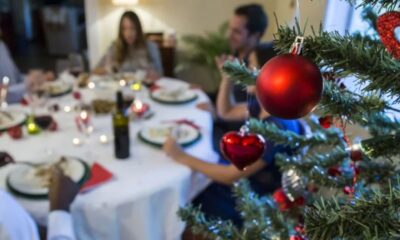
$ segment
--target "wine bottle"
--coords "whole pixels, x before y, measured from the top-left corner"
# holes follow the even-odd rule
[[[112,120],[114,132],[114,142],[115,154],[116,158],[120,159],[124,159],[130,157],[130,150],[129,127],[129,118],[127,117],[125,112],[123,96],[121,91],[118,91],[116,95],[117,105],[116,103],[117,108],[113,114]]]

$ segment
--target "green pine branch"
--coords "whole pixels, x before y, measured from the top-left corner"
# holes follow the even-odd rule
[[[275,159],[277,164],[281,169],[283,171],[290,169],[296,169],[302,176],[306,176],[309,182],[317,182],[319,186],[331,187],[340,188],[351,185],[353,176],[352,173],[348,174],[343,174],[339,176],[332,176],[328,175],[327,170],[329,167],[341,165],[343,162],[349,158],[349,154],[343,147],[337,146],[329,152],[324,154],[320,153],[309,153],[305,155],[292,156],[288,156],[284,154],[279,154],[275,155]]]
[[[386,184],[388,180],[389,180],[393,177],[391,176],[397,175],[398,171],[397,169],[396,171],[396,165],[392,162],[386,159],[373,160],[366,158],[365,158],[360,162],[358,163],[357,167],[360,171],[360,174],[358,175],[358,179],[362,179],[366,184],[377,183],[381,184],[382,185]]]
[[[367,7],[362,11],[361,16],[363,21],[368,23],[370,27],[374,30],[375,33],[377,33],[377,23],[378,16],[377,14],[372,7]]]
[[[209,220],[201,211],[201,207],[188,206],[179,210],[178,214],[181,219],[186,222],[194,234],[203,236],[207,239],[224,240],[229,240],[233,239],[242,240],[249,240],[258,239],[263,240],[282,239],[287,239],[289,236],[289,232],[294,226],[279,212],[274,200],[270,197],[260,197],[252,191],[247,180],[242,180],[234,184],[232,191],[237,200],[237,209],[244,221],[242,228],[240,230],[235,227],[231,221],[225,221],[217,219],[213,220]]]
[[[204,213],[202,212],[200,207],[187,206],[187,207],[179,209],[178,215],[187,225],[191,230],[193,234],[200,235],[204,236],[206,239],[215,240],[221,240],[240,239],[240,233],[231,221],[211,220],[207,219]]]
[[[283,214],[279,211],[274,201],[271,197],[260,197],[251,190],[248,180],[241,180],[234,185],[233,189],[233,193],[236,199],[237,208],[236,209],[241,215],[241,216],[244,221],[242,232],[242,236],[247,239],[273,239],[278,237],[281,239],[288,239],[290,230],[294,228],[287,220]]]
[[[319,166],[324,168],[328,168],[332,166],[339,165],[345,160],[349,158],[349,152],[345,150],[342,146],[336,146],[331,150],[327,153],[321,153],[317,152],[317,153],[312,152],[307,154],[303,156],[288,156],[285,154],[279,154],[275,155],[276,164],[280,167],[282,171],[288,170],[293,168],[305,174],[306,174],[316,166]]]
[[[386,110],[393,110],[386,101],[383,100],[377,95],[370,93],[365,96],[358,95],[346,90],[341,89],[339,86],[332,81],[324,80],[324,85],[322,97],[318,107],[324,115],[330,115],[334,117],[338,117],[343,118],[349,121],[358,122],[365,122],[365,115],[383,111]],[[232,80],[245,85],[254,85],[258,72],[247,69],[245,65],[237,60],[225,62],[223,70]]]
[[[382,8],[385,8],[389,10],[393,10],[400,7],[400,0],[364,0],[360,1],[354,0],[345,0],[349,3],[358,7],[366,7],[370,6]]]
[[[329,200],[321,200],[317,202],[312,206],[306,208],[305,215],[305,224],[306,234],[310,240],[333,239],[400,239],[400,189],[392,189],[389,193],[385,194],[377,191],[367,198],[362,196],[349,202],[339,202],[335,199]]]
[[[335,128],[324,129],[320,128],[316,131],[310,137],[298,134],[291,131],[281,129],[274,124],[256,119],[249,119],[248,126],[251,132],[260,134],[269,140],[277,144],[299,149],[305,147],[310,147],[322,145],[335,145],[343,143],[343,134],[339,129]]]
[[[310,59],[314,62],[322,69],[330,69],[335,72],[335,75],[339,77],[355,76],[357,80],[360,84],[365,84],[364,91],[371,91],[375,90],[388,94],[393,97],[396,101],[400,101],[400,82],[397,80],[400,79],[400,61],[396,61],[386,50],[380,42],[372,41],[368,38],[354,37],[348,34],[342,36],[336,32],[325,32],[321,30],[318,33],[314,31],[313,35],[305,37],[302,55]],[[287,53],[296,36],[302,33],[300,27],[295,28],[291,28],[287,26],[280,26],[275,37],[274,45],[279,52],[283,53]]]
[[[394,134],[400,131],[400,122],[396,119],[391,118],[386,115],[382,113],[373,113],[375,114],[366,115],[363,119],[363,121],[359,121],[358,123],[362,126],[367,128],[370,134],[375,137],[377,136]]]
[[[324,85],[323,96],[318,106],[318,109],[321,110],[324,115],[330,115],[334,117],[344,118],[351,121],[356,122],[365,121],[364,115],[383,111],[390,108],[390,106],[378,96],[371,94],[366,95],[368,96],[360,96],[346,90],[341,89],[338,85],[331,81],[324,81]]]
[[[366,139],[361,142],[361,147],[362,145],[363,152],[371,158],[376,158],[381,156],[385,157],[389,157],[399,155],[400,153],[400,133],[395,133],[397,134],[394,134],[378,136],[372,138]]]
[[[257,77],[258,75],[258,71],[256,70],[252,71],[248,69],[246,65],[244,63],[240,63],[239,60],[236,59],[232,61],[226,61],[223,66],[223,71],[233,80],[240,84],[247,85],[254,85]]]

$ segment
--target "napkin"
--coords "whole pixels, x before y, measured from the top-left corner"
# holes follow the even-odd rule
[[[160,86],[154,83],[154,84],[151,85],[149,89],[151,92],[152,92],[156,90],[162,88]]]
[[[79,192],[86,192],[107,182],[113,178],[113,174],[99,164],[95,162],[92,166],[90,172],[91,172],[90,177],[84,184],[81,188]]]

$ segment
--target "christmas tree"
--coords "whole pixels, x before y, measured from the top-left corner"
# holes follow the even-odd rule
[[[195,234],[201,234],[208,239],[381,239],[400,239],[400,233],[400,122],[393,117],[394,112],[400,112],[392,105],[400,102],[400,54],[400,40],[396,39],[395,28],[400,26],[400,12],[394,11],[400,7],[400,0],[364,0],[355,2],[348,0],[354,6],[368,9],[367,17],[378,31],[380,39],[360,34],[351,35],[312,29],[313,34],[304,37],[301,52],[301,56],[316,64],[321,72],[323,88],[318,99],[318,103],[312,114],[320,114],[319,118],[310,117],[308,121],[312,129],[312,133],[304,136],[281,130],[277,126],[252,118],[247,125],[252,133],[258,133],[278,144],[287,145],[298,150],[295,155],[276,154],[275,159],[283,173],[282,188],[270,196],[259,196],[251,191],[248,182],[242,181],[235,184],[233,188],[237,203],[237,208],[243,219],[243,226],[239,228],[230,222],[217,219],[209,219],[201,212],[201,208],[187,207],[180,210],[179,214]],[[225,62],[224,71],[234,80],[245,85],[253,85],[257,82],[257,93],[265,89],[259,82],[263,80],[268,63],[260,70],[250,70],[238,61]],[[301,28],[298,24],[294,28],[279,26],[274,42],[275,47],[281,56],[287,56],[290,49],[298,50],[293,43],[297,36],[304,36]],[[368,132],[368,136],[357,141],[356,136],[349,136],[347,129],[348,124],[361,126]],[[358,91],[351,91],[339,80],[347,77],[355,77],[360,86]],[[277,114],[299,116],[283,105]],[[380,15],[375,22],[374,17],[371,13],[370,8],[377,10]],[[275,110],[271,104],[260,101],[262,106]],[[281,62],[289,71],[296,71]],[[319,89],[313,89],[317,94]]]

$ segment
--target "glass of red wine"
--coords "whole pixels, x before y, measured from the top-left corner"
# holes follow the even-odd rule
[[[84,72],[84,63],[83,59],[81,55],[77,53],[73,53],[68,55],[69,67],[69,72],[76,77],[78,77],[80,74]]]

